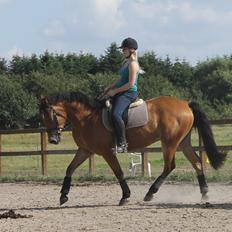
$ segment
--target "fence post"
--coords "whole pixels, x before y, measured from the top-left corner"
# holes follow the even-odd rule
[[[142,176],[146,176],[144,175],[148,173],[148,153],[146,152],[141,152],[142,162]]]
[[[2,174],[2,158],[1,154],[2,150],[2,136],[0,133],[0,177]]]
[[[95,159],[94,155],[91,155],[89,158],[89,175],[92,175],[95,169]]]
[[[47,149],[47,138],[46,133],[45,131],[41,131],[40,133],[41,145],[41,163],[42,175],[47,175],[47,154],[45,153]]]
[[[203,172],[205,171],[206,167],[206,158],[207,158],[204,151],[202,151],[203,145],[202,138],[199,132],[198,131],[199,145],[199,153],[202,165]]]
[[[93,155],[92,154],[89,158],[89,175],[92,175],[94,171],[96,166],[95,165],[95,156]]]

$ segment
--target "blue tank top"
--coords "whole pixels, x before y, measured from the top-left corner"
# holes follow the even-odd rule
[[[119,71],[120,78],[119,79],[116,84],[116,87],[119,88],[129,82],[129,63],[127,63],[121,67]],[[133,92],[137,92],[138,90],[137,86],[138,82],[139,74],[139,70],[136,75],[136,80],[134,84],[128,91]]]

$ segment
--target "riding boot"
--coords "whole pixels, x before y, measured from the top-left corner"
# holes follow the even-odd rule
[[[125,126],[120,126],[122,127],[118,127],[116,131],[117,143],[117,153],[126,153],[127,151],[128,143],[127,145],[125,130]]]
[[[116,138],[116,142],[117,146],[116,153],[122,153],[127,152],[127,147],[128,147],[127,145],[125,129],[125,125],[123,121],[121,120],[117,120],[119,121],[114,120],[113,122],[114,130]]]

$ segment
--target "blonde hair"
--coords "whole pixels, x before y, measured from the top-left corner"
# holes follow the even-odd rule
[[[122,65],[126,64],[129,60],[132,61],[137,61],[138,63],[138,55],[136,50],[132,49],[129,50],[132,51],[133,51],[130,57],[123,60]]]
[[[132,49],[130,49],[134,51],[133,52],[130,58],[132,61],[138,61],[138,55],[136,50]]]

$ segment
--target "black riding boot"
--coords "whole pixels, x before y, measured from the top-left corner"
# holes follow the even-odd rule
[[[121,123],[113,122],[114,128],[115,133],[117,141],[117,153],[123,153],[127,152],[127,147],[128,147],[126,139],[125,126],[124,122]]]

